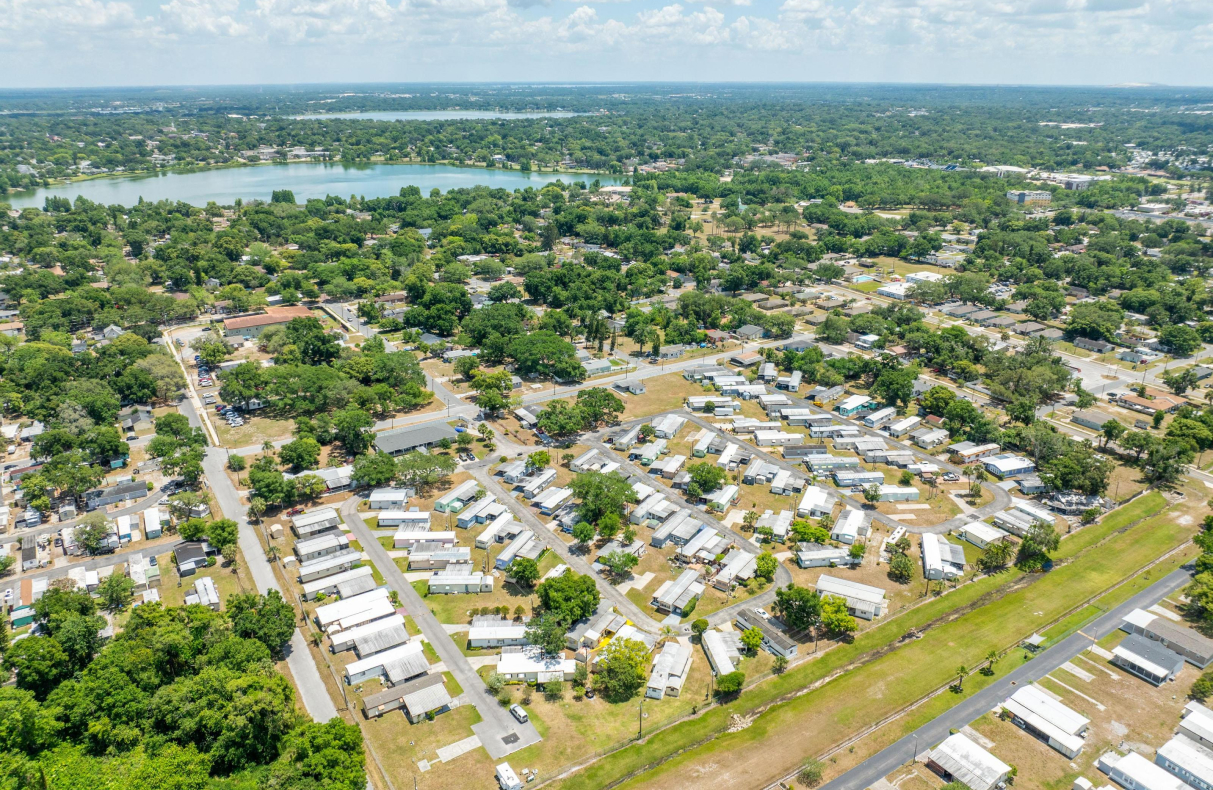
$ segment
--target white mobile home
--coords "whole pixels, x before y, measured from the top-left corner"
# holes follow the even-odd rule
[[[368,498],[368,506],[370,510],[380,511],[387,510],[400,510],[404,509],[411,494],[411,489],[395,488],[378,488],[373,490]]]
[[[412,532],[429,530],[431,525],[431,513],[414,510],[409,511],[397,510],[385,510],[380,512],[377,522],[377,527],[382,529],[395,528],[399,531]]]
[[[797,515],[801,517],[819,518],[833,512],[834,503],[825,490],[814,486],[806,486],[803,495],[797,509]]]
[[[494,580],[491,575],[478,572],[462,570],[467,565],[461,566],[451,566],[443,570],[435,571],[433,576],[428,579],[428,594],[449,594],[492,593]]]
[[[292,530],[298,538],[310,537],[339,527],[341,522],[336,510],[330,507],[326,507],[296,515],[292,517]]]
[[[348,664],[345,669],[345,680],[347,684],[353,686],[375,678],[391,677],[393,669],[404,674],[412,673],[405,680],[424,674],[429,667],[420,641],[414,641],[373,655]]]
[[[461,484],[437,500],[433,505],[436,512],[459,512],[470,502],[474,500],[480,489],[479,484],[472,479]]]
[[[541,493],[552,485],[557,479],[557,473],[555,469],[548,468],[538,473],[529,481],[524,484],[523,489],[523,496],[529,500],[533,500],[538,497]]]
[[[844,598],[847,603],[848,611],[854,616],[868,620],[884,615],[886,605],[885,590],[880,588],[824,574],[818,578],[816,586],[818,593],[823,596],[832,595]]]
[[[1019,689],[1003,703],[1003,707],[1011,713],[1013,723],[1046,743],[1064,755],[1072,759],[1079,754],[1084,744],[1082,736],[1090,725],[1088,720],[1034,685],[1028,685]]]
[[[527,626],[523,623],[515,623],[503,620],[496,624],[488,625],[474,625],[470,628],[468,638],[468,648],[485,648],[509,646],[521,646],[529,644],[526,635]]]
[[[979,548],[986,549],[992,544],[1005,539],[1009,533],[984,522],[973,522],[957,530],[965,540]]]
[[[303,599],[309,601],[314,600],[321,595],[329,596],[340,595],[343,599],[348,597],[343,590],[349,590],[351,596],[374,589],[376,585],[371,566],[364,565],[345,572],[311,582],[303,586]]]
[[[393,536],[393,545],[395,549],[410,549],[420,543],[436,543],[448,548],[457,545],[457,533],[453,531],[418,532],[414,531],[396,531]]]
[[[866,416],[863,421],[865,426],[871,428],[879,428],[890,422],[896,417],[897,413],[896,409],[892,407],[887,407],[878,410]]]
[[[864,525],[864,515],[862,511],[850,508],[846,508],[840,515],[831,533],[832,539],[845,544],[853,544],[859,537],[868,535],[868,527]]]
[[[497,671],[509,682],[545,683],[552,680],[567,681],[572,680],[576,670],[576,661],[558,656],[547,656],[540,647],[525,647],[521,650],[513,652],[504,652],[499,656]]]
[[[316,625],[327,632],[333,624],[350,615],[371,609],[383,602],[388,602],[389,615],[392,611],[389,596],[389,590],[384,586],[355,596],[328,604],[324,604],[316,608],[314,618]]]
[[[300,582],[305,583],[337,574],[351,569],[356,564],[361,562],[361,553],[351,549],[326,556],[300,564],[298,568]]]

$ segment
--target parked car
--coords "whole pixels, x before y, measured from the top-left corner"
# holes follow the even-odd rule
[[[521,706],[517,704],[513,704],[509,709],[514,718],[521,723],[527,723],[529,720],[529,716]]]

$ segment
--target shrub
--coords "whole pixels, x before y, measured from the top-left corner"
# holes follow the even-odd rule
[[[797,780],[802,786],[812,788],[820,784],[823,777],[823,765],[817,760],[811,757],[802,767],[797,775]]]

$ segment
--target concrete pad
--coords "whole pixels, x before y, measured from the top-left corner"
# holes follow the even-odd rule
[[[625,593],[632,589],[643,590],[646,585],[654,578],[655,574],[652,572],[647,572],[639,576],[635,576],[618,586],[618,590],[622,593]]]
[[[668,625],[674,627],[680,626],[681,622],[681,618],[675,614],[671,614],[660,621],[662,625]]]
[[[979,733],[971,727],[967,725],[961,729],[961,733],[979,745],[988,750],[995,747],[996,743],[983,735]]]
[[[416,763],[420,772],[426,772],[430,770],[431,766],[429,762],[425,760],[421,760]]]
[[[900,510],[929,510],[933,507],[929,504],[923,503],[914,504],[916,503],[899,503],[895,506]]]
[[[1095,676],[1077,666],[1071,662],[1067,662],[1061,665],[1061,668],[1072,674],[1082,680],[1088,683],[1095,679]]]
[[[1115,657],[1113,653],[1097,645],[1093,644],[1089,647],[1089,651],[1107,660],[1111,660]]]
[[[428,571],[420,571],[404,572],[403,575],[406,580],[410,582],[418,580],[422,580],[431,578],[434,572],[426,570]]]
[[[785,560],[789,560],[793,557],[793,553],[789,551],[784,551],[773,554],[777,559],[781,561]]]
[[[908,514],[898,513],[896,514],[892,514],[888,517],[900,521],[916,520],[917,517],[916,514]]]
[[[475,749],[482,745],[480,739],[476,734],[455,743],[442,747],[440,747],[436,750],[439,757],[444,763]]]
[[[459,633],[469,631],[471,626],[468,624],[442,624],[444,631],[449,634]]]
[[[486,666],[496,666],[499,657],[498,654],[492,654],[488,655],[472,656],[467,657],[468,662],[474,670]]]
[[[408,550],[388,550],[387,553],[389,557],[393,559],[400,558],[405,558],[409,556]]]
[[[1148,611],[1154,614],[1167,618],[1174,622],[1180,622],[1182,618],[1177,614],[1157,604],[1149,607]]]

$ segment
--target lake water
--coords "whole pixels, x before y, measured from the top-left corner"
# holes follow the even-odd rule
[[[516,112],[481,110],[439,110],[437,111],[375,111],[301,115],[293,117],[297,120],[350,119],[381,121],[428,121],[441,120],[522,119],[575,117],[579,113],[565,112]]]
[[[130,206],[138,203],[141,196],[145,201],[173,200],[203,207],[210,201],[229,206],[236,198],[269,200],[274,189],[292,189],[298,202],[333,195],[347,198],[351,195],[371,198],[397,195],[403,186],[417,186],[425,196],[434,188],[444,191],[481,185],[509,189],[539,188],[556,180],[593,182],[596,178],[604,185],[621,183],[622,177],[593,174],[560,174],[421,164],[387,164],[347,165],[327,163],[296,163],[223,168],[181,173],[168,172],[145,176],[102,178],[0,196],[15,208],[42,207],[47,196],[66,197],[74,201],[77,195],[101,204]]]

